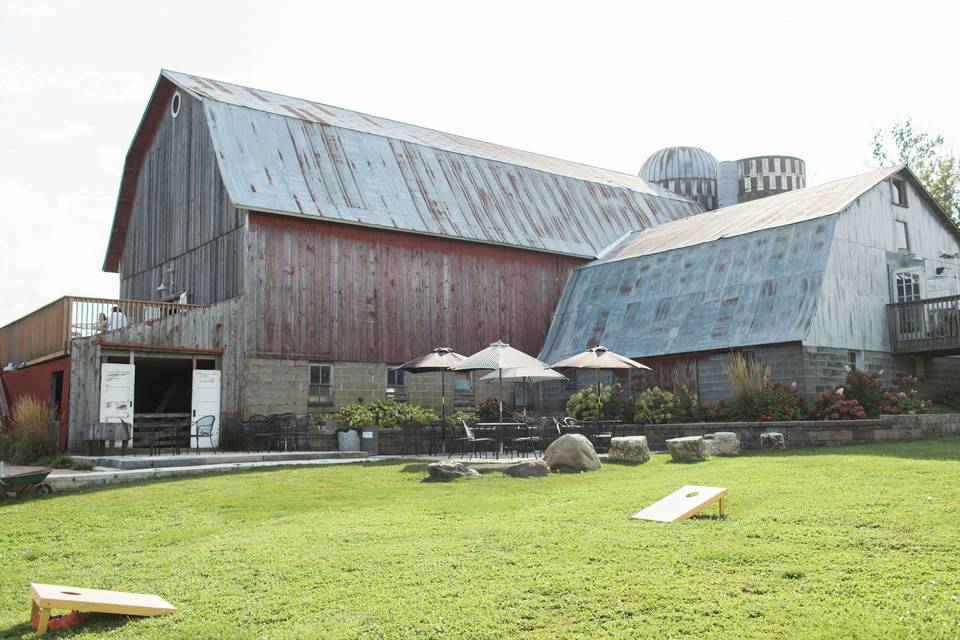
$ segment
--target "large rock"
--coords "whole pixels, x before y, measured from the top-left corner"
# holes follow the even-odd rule
[[[567,434],[561,436],[547,447],[544,460],[551,470],[558,471],[590,471],[599,469],[602,465],[592,444],[585,436],[578,434]]]
[[[503,468],[503,474],[514,477],[539,477],[548,475],[550,472],[550,468],[546,462],[540,458],[536,460],[522,461]]]
[[[718,433],[708,434],[704,436],[707,453],[710,456],[734,456],[739,454],[741,449],[740,439],[736,433],[732,432],[716,432]]]
[[[675,438],[666,440],[666,444],[674,462],[694,462],[705,461],[708,456],[703,436],[690,436],[686,437]]]
[[[427,469],[430,479],[440,481],[451,481],[461,477],[476,477],[480,475],[477,470],[466,466],[460,462],[448,461],[441,461],[428,464]]]
[[[781,450],[785,449],[785,443],[784,434],[777,432],[760,433],[760,439],[761,449],[777,450]]]
[[[646,462],[651,458],[646,436],[629,436],[627,437],[616,437],[612,438],[608,457],[609,460],[615,460],[627,462],[640,463]]]

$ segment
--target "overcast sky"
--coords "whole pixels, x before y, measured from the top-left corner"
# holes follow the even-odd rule
[[[700,145],[722,160],[770,152],[804,157],[811,185],[869,169],[869,145],[873,130],[910,115],[921,128],[944,134],[953,149],[960,145],[957,4],[950,2],[633,2],[361,2],[149,2],[57,2],[0,0],[0,325],[65,294],[118,296],[118,276],[101,272],[123,159],[161,67],[284,93],[633,174],[652,151],[670,145]]]

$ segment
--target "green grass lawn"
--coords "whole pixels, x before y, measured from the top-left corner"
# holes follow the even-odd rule
[[[609,464],[598,472],[521,480],[494,473],[449,484],[422,483],[423,465],[391,462],[228,474],[127,486],[0,504],[0,637],[28,638],[28,581],[158,593],[180,608],[176,614],[158,618],[102,619],[57,635],[84,638],[931,638],[960,638],[960,437],[914,443],[802,450],[719,459],[695,465],[672,464],[661,454],[639,468]],[[706,517],[671,525],[631,521],[628,516],[685,483],[729,487],[729,519]]]

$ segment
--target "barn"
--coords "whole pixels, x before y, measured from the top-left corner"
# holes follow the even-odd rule
[[[695,388],[707,402],[730,397],[724,366],[731,351],[740,351],[771,366],[774,378],[788,384],[795,381],[803,395],[812,396],[842,382],[847,367],[882,372],[887,387],[895,376],[918,375],[930,396],[954,392],[960,385],[960,254],[960,231],[907,167],[885,169],[740,204],[632,233],[610,247],[599,259],[573,269],[539,358],[552,362],[599,343],[653,366],[657,378],[646,383]]]
[[[1,377],[8,388],[54,389],[64,419],[63,445],[77,448],[81,426],[98,420],[163,415],[180,416],[216,405],[220,415],[327,412],[345,404],[392,396],[431,406],[439,403],[439,380],[434,375],[404,376],[389,367],[444,344],[468,354],[499,338],[534,354],[541,346],[568,275],[625,234],[702,213],[701,205],[636,177],[291,97],[171,71],[162,70],[127,155],[103,268],[120,276],[118,300],[65,298],[0,330],[0,358],[13,366]],[[457,379],[458,392],[470,398],[473,381],[467,375]],[[62,386],[52,387],[49,362],[57,362]]]

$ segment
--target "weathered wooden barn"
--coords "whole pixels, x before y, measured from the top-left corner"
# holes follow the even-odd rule
[[[598,343],[652,365],[661,384],[684,384],[698,389],[707,401],[729,396],[723,368],[731,350],[744,350],[771,365],[775,379],[797,382],[803,394],[812,395],[842,382],[846,366],[883,370],[886,384],[896,375],[918,375],[931,395],[960,389],[960,358],[960,324],[960,231],[906,167],[894,167],[713,211],[633,233],[611,246],[599,259],[576,268],[567,283],[540,356],[552,362]]]
[[[701,213],[700,205],[635,177],[307,101],[184,74],[162,71],[126,158],[104,270],[120,274],[120,301],[65,302],[52,312],[51,334],[33,341],[3,341],[3,334],[23,333],[39,321],[31,316],[0,330],[0,359],[17,364],[68,356],[70,445],[75,447],[79,426],[109,416],[189,412],[198,397],[197,378],[205,380],[207,400],[218,371],[220,414],[327,411],[343,404],[393,395],[428,404],[437,402],[438,377],[393,374],[388,367],[444,344],[468,354],[499,338],[533,354],[540,349],[567,276],[625,233]],[[28,365],[4,376],[29,376]],[[121,314],[123,327],[111,324],[114,312]],[[458,388],[470,388],[470,379],[459,379]]]

